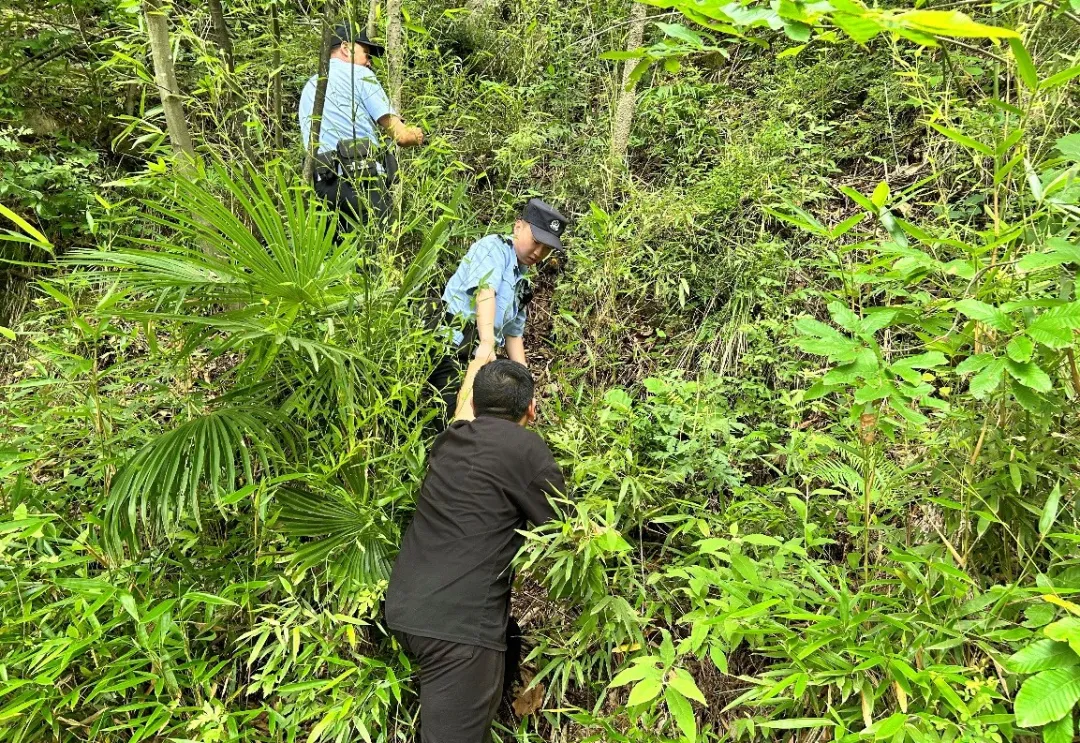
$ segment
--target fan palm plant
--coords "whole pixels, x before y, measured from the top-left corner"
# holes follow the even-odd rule
[[[382,515],[370,512],[381,502],[366,496],[369,480],[380,477],[376,467],[397,466],[414,472],[401,452],[417,451],[421,434],[415,411],[433,340],[424,330],[420,296],[453,217],[439,218],[409,262],[374,255],[375,236],[364,231],[338,235],[337,216],[312,199],[308,189],[295,187],[281,166],[236,173],[220,163],[200,182],[177,177],[167,198],[144,205],[161,235],[133,238],[122,249],[77,251],[65,259],[97,279],[115,281],[128,298],[109,312],[175,329],[181,359],[197,352],[215,375],[210,385],[218,393],[121,465],[106,499],[106,525],[113,551],[173,532],[183,520],[199,521],[200,500],[224,497],[258,481],[270,485],[303,477],[314,489],[291,487],[283,496],[284,509],[278,522],[298,539],[325,538],[326,544],[305,543],[296,554],[297,565],[306,569],[333,555],[351,580],[383,577],[395,527]]]

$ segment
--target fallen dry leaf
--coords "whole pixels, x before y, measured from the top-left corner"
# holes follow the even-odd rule
[[[535,675],[526,670],[522,670],[522,684],[519,689],[512,704],[513,711],[519,717],[525,717],[538,711],[542,705],[546,687],[541,683],[530,689],[529,685]]]

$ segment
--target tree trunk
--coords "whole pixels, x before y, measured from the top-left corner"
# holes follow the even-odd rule
[[[160,95],[171,145],[176,155],[181,172],[189,177],[194,176],[196,157],[176,78],[169,38],[168,23],[160,0],[144,0],[143,5],[144,17],[146,22],[153,61],[155,83]]]
[[[401,17],[401,0],[387,0],[386,4],[387,24],[386,44],[389,66],[390,97],[393,109],[400,115],[401,111],[402,83],[402,70],[404,53]]]
[[[631,74],[636,65],[636,60],[630,59],[624,62],[622,81],[618,96],[614,117],[611,150],[612,159],[625,164],[635,107],[635,85],[631,85]],[[634,51],[642,45],[647,13],[647,5],[635,2],[631,9],[631,22],[627,40],[627,51]]]
[[[313,107],[312,121],[309,142],[305,143],[306,152],[303,170],[303,177],[305,182],[309,182],[312,178],[314,171],[314,157],[317,151],[321,127],[321,121],[325,103],[330,53],[329,47],[334,28],[333,20],[336,9],[336,3],[327,1],[324,16],[321,42],[317,85]]]
[[[232,43],[226,22],[221,0],[209,0],[209,7],[215,41],[223,55],[226,68],[230,74],[234,71],[234,61]]]
[[[378,4],[378,0],[370,0],[368,10],[366,29],[367,36],[372,39],[374,38],[376,30]]]
[[[273,41],[272,58],[273,73],[271,90],[275,147],[279,149],[283,146],[283,120],[282,97],[281,62],[281,39],[278,9],[278,0],[271,0],[270,6],[271,22],[271,33]]]

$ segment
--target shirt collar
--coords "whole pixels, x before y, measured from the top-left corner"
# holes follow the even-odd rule
[[[529,267],[522,265],[518,259],[513,246],[513,236],[510,234],[501,236],[504,244],[508,247],[513,263],[513,267],[515,282],[527,276],[529,272]]]

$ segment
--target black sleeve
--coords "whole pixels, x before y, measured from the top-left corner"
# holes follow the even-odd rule
[[[548,501],[548,496],[562,496],[565,492],[565,484],[562,472],[556,463],[552,460],[542,468],[528,485],[523,493],[516,493],[512,496],[517,506],[525,516],[529,522],[539,525],[554,519],[556,514]]]

